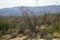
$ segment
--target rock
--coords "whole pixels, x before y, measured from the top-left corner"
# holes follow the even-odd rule
[[[56,38],[60,38],[60,34],[58,33],[53,33],[53,37]]]

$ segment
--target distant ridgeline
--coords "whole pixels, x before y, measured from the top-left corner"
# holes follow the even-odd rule
[[[58,5],[50,5],[48,6],[41,6],[35,7],[23,6],[19,7],[7,8],[0,9],[0,15],[7,16],[20,16],[22,12],[21,10],[25,11],[30,14],[34,14],[33,13],[37,15],[41,15],[45,14],[46,11],[49,15],[49,13],[55,13],[53,14],[60,13],[60,6]]]

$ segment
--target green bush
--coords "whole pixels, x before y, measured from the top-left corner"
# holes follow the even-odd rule
[[[4,35],[8,33],[8,30],[12,29],[16,28],[16,24],[10,23],[6,20],[0,20],[0,32],[1,30],[0,35]],[[12,30],[12,31],[13,31],[14,30]]]

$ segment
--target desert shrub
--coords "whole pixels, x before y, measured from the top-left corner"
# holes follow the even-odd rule
[[[50,26],[45,29],[45,31],[47,31],[49,33],[59,32],[60,30],[60,22],[59,21],[55,23],[50,25]]]
[[[10,24],[7,20],[4,19],[0,20],[0,34],[1,36],[7,34],[9,32],[7,31],[11,29],[15,29],[16,28],[16,24],[11,23]],[[12,31],[13,31],[14,30],[12,30]]]

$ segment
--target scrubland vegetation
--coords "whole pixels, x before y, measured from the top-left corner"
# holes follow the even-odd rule
[[[12,39],[13,38],[14,38],[21,34],[23,34],[20,36],[25,35],[27,35],[29,37],[25,39],[27,40],[30,39],[32,40],[32,38],[36,38],[36,40],[39,38],[48,39],[46,40],[51,40],[53,38],[60,38],[60,13],[56,14],[50,14],[46,13],[43,15],[37,15],[33,14],[31,15],[26,12],[23,12],[21,16],[0,16],[0,38],[3,38],[4,35],[10,35]]]

